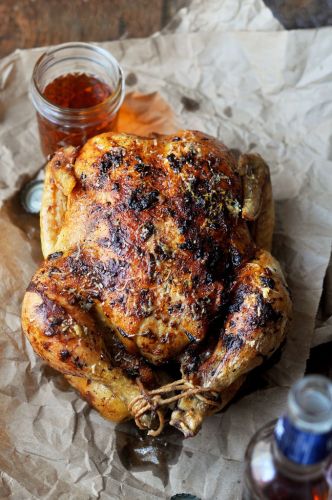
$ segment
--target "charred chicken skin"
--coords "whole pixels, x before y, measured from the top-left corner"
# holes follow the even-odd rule
[[[36,353],[57,370],[105,417],[114,421],[135,418],[136,424],[153,435],[160,433],[166,418],[186,436],[195,436],[206,416],[220,410],[235,394],[248,372],[272,355],[283,341],[291,310],[289,293],[278,263],[270,254],[274,218],[272,194],[268,167],[259,155],[244,155],[237,159],[220,141],[199,132],[181,130],[176,135],[150,139],[113,133],[106,133],[92,138],[80,149],[69,147],[56,152],[47,165],[41,216],[41,239],[45,260],[32,279],[24,298],[22,316],[23,329]]]

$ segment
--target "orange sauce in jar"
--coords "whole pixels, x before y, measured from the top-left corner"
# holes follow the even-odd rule
[[[36,63],[32,77],[31,94],[32,101],[36,109],[42,151],[46,157],[61,147],[69,145],[76,146],[81,146],[91,137],[100,133],[109,131],[115,128],[118,112],[124,96],[124,83],[121,67],[109,52],[99,47],[83,43],[75,43],[62,45],[45,53]]]
[[[85,118],[83,113],[81,113],[81,121],[76,123],[69,124],[63,123],[55,123],[38,113],[37,114],[42,150],[45,156],[53,152],[60,147],[68,145],[79,146],[85,143],[87,139],[93,136],[106,131],[112,130],[115,125],[116,116],[109,114],[102,105],[99,109],[95,109],[95,113],[89,114]],[[43,92],[43,96],[52,104],[60,108],[64,108],[76,110],[95,107],[103,102],[112,95],[112,90],[109,85],[100,81],[95,77],[85,74],[74,73],[58,77],[46,86]]]
[[[82,73],[73,73],[69,74],[63,75],[55,79],[45,87],[43,94],[51,103],[64,108],[85,108],[97,105],[103,101],[113,93],[109,85],[99,80],[93,76]]]

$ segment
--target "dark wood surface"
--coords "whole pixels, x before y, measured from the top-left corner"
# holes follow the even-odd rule
[[[331,0],[264,0],[264,2],[272,11],[274,15],[286,29],[297,29],[318,27],[332,25],[332,4]]]
[[[189,4],[191,0],[14,0],[0,0],[0,57],[5,56],[17,48],[27,48],[61,43],[71,41],[101,41],[132,37],[145,37],[163,28],[170,20],[179,8]],[[332,25],[332,0],[264,0],[265,4],[270,8],[277,19],[288,29],[306,28]],[[307,365],[307,373],[323,373],[332,377],[332,343],[314,348]]]
[[[159,30],[169,21],[179,8],[189,3],[189,0],[0,0],[0,57],[5,56],[17,48],[27,48],[73,41],[103,41],[117,39],[124,37],[146,37]]]
[[[307,373],[319,373],[327,376],[332,379],[332,342],[323,344],[311,349],[310,356],[307,362]],[[325,322],[332,314],[332,252],[331,254],[331,259],[325,277],[323,291],[317,316],[317,326],[319,326]]]

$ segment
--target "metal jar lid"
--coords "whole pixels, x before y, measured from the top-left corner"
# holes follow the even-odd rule
[[[40,213],[44,181],[40,180],[32,180],[25,185],[21,191],[20,196],[20,200],[23,207],[26,212],[33,214],[37,214]]]

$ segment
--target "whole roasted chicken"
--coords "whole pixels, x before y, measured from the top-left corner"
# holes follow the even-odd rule
[[[114,421],[132,418],[152,435],[160,433],[166,420],[189,437],[195,435],[205,417],[221,409],[236,393],[247,373],[274,353],[283,340],[291,310],[289,293],[278,263],[270,254],[274,215],[269,169],[260,156],[247,154],[237,158],[219,141],[202,133],[191,131],[181,131],[174,135],[150,139],[113,133],[106,133],[92,138],[80,149],[69,147],[56,152],[47,165],[41,216],[41,239],[45,260],[32,279],[24,298],[22,317],[23,329],[36,353],[57,370],[105,417]]]

